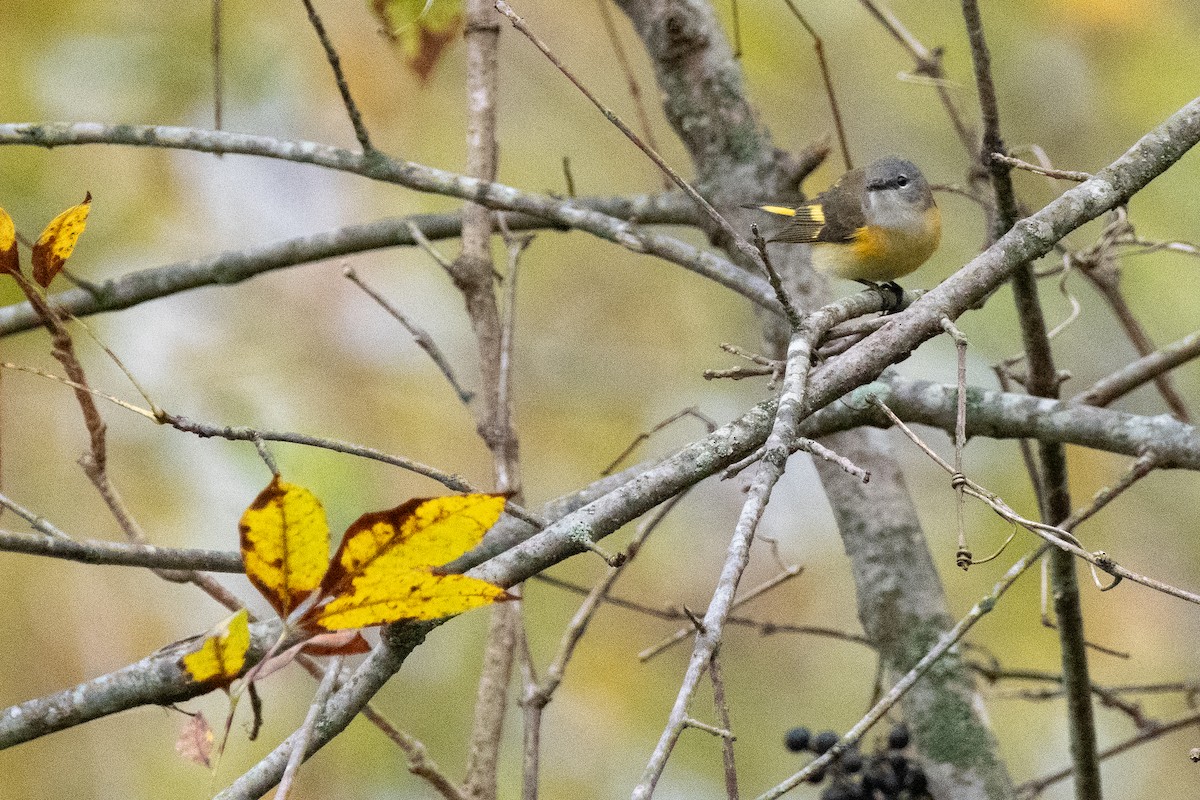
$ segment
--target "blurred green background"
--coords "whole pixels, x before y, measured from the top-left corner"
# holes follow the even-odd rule
[[[490,461],[470,418],[431,364],[393,320],[340,275],[348,262],[431,333],[470,385],[475,383],[473,342],[459,296],[427,254],[406,248],[283,270],[234,287],[196,290],[88,321],[165,409],[206,421],[314,433],[361,442],[490,483]],[[745,301],[680,269],[580,234],[540,233],[521,263],[514,405],[529,506],[585,485],[640,432],[691,404],[724,423],[766,395],[763,382],[709,383],[700,372],[734,365],[719,342],[758,348],[757,324]],[[0,200],[27,238],[90,189],[94,211],[70,267],[89,281],[394,215],[455,209],[458,202],[300,165],[242,157],[91,146],[52,150],[0,147]],[[1007,143],[1041,145],[1060,168],[1096,170],[1199,92],[1200,10],[1191,0],[1022,0],[984,5]],[[3,0],[0,10],[0,122],[85,121],[211,126],[209,3]],[[6,612],[0,625],[0,705],[42,696],[128,664],[169,642],[205,630],[225,615],[210,599],[141,571],[0,554]],[[642,665],[635,655],[676,627],[610,606],[600,613],[544,718],[543,797],[627,798],[657,740],[688,658],[683,646]],[[225,785],[300,724],[316,684],[295,669],[263,681],[267,725],[254,743],[237,727],[215,778],[173,752],[182,715],[153,707],[130,711],[0,753],[3,798],[203,798]],[[756,794],[801,766],[781,745],[792,724],[843,731],[868,707],[876,664],[866,648],[826,639],[732,631],[722,651],[744,794]],[[579,194],[653,193],[662,185],[654,169],[523,39],[505,25],[501,38],[500,181],[536,192],[565,192],[560,162],[569,155]],[[112,476],[156,544],[233,549],[240,512],[270,478],[250,445],[198,440],[108,406]],[[857,162],[894,152],[914,158],[935,183],[961,183],[968,161],[930,87],[904,78],[912,62],[857,2],[799,3],[823,37]],[[225,0],[225,127],[234,130],[356,147],[326,63],[299,2]],[[464,50],[456,39],[425,85],[403,67],[363,2],[320,4],[376,144],[396,156],[455,171],[465,164]],[[76,537],[120,537],[75,461],[86,445],[78,410],[65,388],[24,374],[5,373],[3,384],[3,490]],[[768,511],[762,529],[805,574],[748,607],[760,619],[858,629],[849,570],[811,466],[795,458]],[[474,612],[434,632],[377,700],[393,721],[421,739],[451,776],[461,775],[488,612]],[[745,76],[752,98],[779,146],[800,149],[832,130],[811,42],[778,1],[741,0]],[[682,503],[617,586],[616,594],[653,605],[705,608],[742,498],[739,485],[707,482]],[[1197,678],[1195,610],[1132,584],[1106,594],[1084,590],[1089,637],[1132,657],[1094,656],[1094,679],[1108,684]],[[1195,540],[1196,476],[1159,473],[1079,532],[1088,546],[1174,585],[1200,586]],[[361,514],[441,487],[393,468],[320,451],[275,446],[284,475],[322,496],[336,531]],[[400,752],[361,719],[303,769],[295,797],[429,797],[433,791],[406,772]],[[595,4],[524,0],[515,7],[599,96],[631,121],[635,116]],[[1032,542],[1022,533],[1003,559],[964,573],[954,568],[954,501],[944,474],[896,437],[955,615],[963,613]],[[1127,297],[1157,342],[1166,343],[1197,328],[1200,260],[1164,252],[1123,261]],[[1017,782],[1065,765],[1063,704],[1007,698],[1014,685],[990,688],[987,709]],[[1039,626],[1037,577],[1026,577],[972,636],[1008,666],[1055,670],[1057,635]],[[1073,277],[1083,316],[1055,341],[1071,394],[1130,359],[1133,350],[1096,294]],[[1193,736],[1179,734],[1104,763],[1110,797],[1194,797]],[[1200,157],[1193,153],[1132,201],[1132,219],[1145,237],[1200,240]],[[944,45],[952,95],[974,119],[973,77],[957,4],[906,1],[891,7],[926,46]],[[971,339],[971,382],[993,386],[990,365],[1020,350],[1007,290],[960,322]],[[689,732],[678,746],[656,798],[723,797],[718,742]],[[941,252],[909,282],[931,286],[970,259],[985,236],[980,210],[959,196],[939,195],[947,231]],[[1025,514],[1035,514],[1014,444],[978,440],[967,450],[969,472]],[[549,661],[578,599],[536,581],[526,586],[528,632],[539,668]],[[1069,449],[1077,504],[1124,471],[1125,459]],[[910,376],[951,380],[954,350],[938,340],[900,366]],[[2,359],[56,370],[43,332],[5,338]],[[96,347],[79,339],[94,385],[134,400],[137,394]],[[1009,532],[991,513],[972,507],[968,519],[975,552],[990,552]],[[502,795],[519,795],[520,727],[514,716],[506,729]],[[663,455],[702,432],[686,420],[653,437],[644,455]],[[553,569],[556,576],[591,584],[603,571],[598,559],[583,556]],[[654,99],[653,75],[624,18],[617,22],[647,96]],[[668,159],[687,173],[686,157],[655,106],[649,113]],[[1021,199],[1036,209],[1062,188],[1019,173]],[[1102,747],[1133,733],[1127,717],[1098,709]],[[1175,373],[1180,389],[1199,411],[1200,371],[1192,364]],[[754,586],[779,569],[762,544],[743,586]],[[1159,398],[1145,389],[1119,403],[1127,411],[1163,413]],[[1168,718],[1185,708],[1179,696],[1146,698],[1146,712]],[[228,706],[220,693],[187,704],[219,724]],[[1050,282],[1042,292],[1052,323],[1070,310]],[[807,184],[821,190],[841,171],[834,157]],[[263,606],[244,580],[222,579],[256,608]],[[712,720],[710,695],[702,689],[694,714]],[[1069,239],[1083,247],[1099,229],[1094,223]],[[1,285],[0,302],[16,302],[16,289]]]

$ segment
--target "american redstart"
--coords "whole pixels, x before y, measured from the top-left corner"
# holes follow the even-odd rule
[[[833,186],[810,201],[797,207],[767,204],[748,207],[793,218],[782,230],[768,241],[811,244],[813,267],[833,275],[873,286],[883,281],[898,291],[895,280],[914,271],[932,255],[940,243],[941,229],[940,214],[927,181],[915,164],[903,159],[888,157],[845,173]]]

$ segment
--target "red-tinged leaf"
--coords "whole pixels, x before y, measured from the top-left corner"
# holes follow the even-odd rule
[[[36,282],[44,288],[56,277],[74,250],[77,241],[85,228],[92,198],[89,191],[82,203],[59,214],[45,229],[34,246],[32,256],[33,277]]]
[[[371,0],[371,6],[383,26],[383,30],[401,53],[407,65],[423,82],[427,81],[438,63],[445,48],[459,36],[463,20],[462,0]]]
[[[193,763],[206,768],[212,768],[212,748],[214,741],[214,733],[201,712],[190,716],[179,734],[175,746],[177,753],[185,759]]]
[[[370,651],[371,646],[358,630],[342,630],[317,635],[308,640],[302,651],[306,655],[321,657],[339,655],[346,656],[363,654]]]
[[[260,680],[283,668],[294,661],[297,656],[303,651],[308,643],[308,639],[290,647],[266,659],[255,666],[252,673],[248,673],[248,678],[252,677],[253,681]]]
[[[4,209],[0,207],[0,273],[17,274],[19,270],[19,255],[17,245],[15,226],[11,217]]]

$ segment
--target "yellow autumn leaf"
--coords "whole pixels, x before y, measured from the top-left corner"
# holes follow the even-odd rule
[[[45,229],[34,246],[32,254],[33,277],[38,284],[46,288],[61,269],[74,250],[77,241],[85,228],[92,198],[89,191],[82,203],[68,209],[57,216]]]
[[[436,570],[476,545],[502,514],[505,496],[477,494],[413,500],[387,511],[365,514],[353,523],[347,531],[323,581],[320,594],[334,598],[313,613],[316,624],[328,630],[359,628],[389,623],[405,619],[437,619],[511,597],[501,587],[462,575],[441,574]]]
[[[319,500],[308,489],[283,481],[277,474],[244,513],[240,521],[241,551],[247,576],[282,617],[286,618],[320,584],[327,567],[329,555],[329,531],[324,510]]]
[[[19,257],[17,247],[15,225],[10,215],[4,209],[0,207],[0,273],[17,273],[19,269]]]
[[[182,666],[194,680],[200,683],[211,683],[225,687],[239,676],[244,665],[250,642],[247,609],[241,609],[210,632],[199,649],[181,658]]]

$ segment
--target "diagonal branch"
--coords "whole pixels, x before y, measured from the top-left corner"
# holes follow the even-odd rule
[[[1072,402],[1101,406],[1107,406],[1126,394],[1179,366],[1200,356],[1200,332],[1194,332],[1181,339],[1144,356],[1101,379],[1087,389],[1072,398]]]

